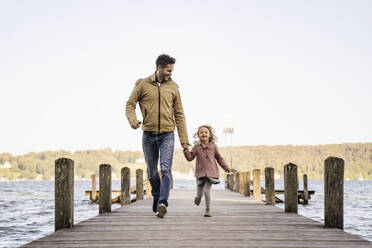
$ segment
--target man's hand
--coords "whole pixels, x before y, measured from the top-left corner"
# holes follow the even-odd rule
[[[186,143],[182,143],[182,147],[184,151],[185,151],[189,149],[189,144]]]
[[[140,127],[141,126],[141,122],[139,121],[138,120],[136,124],[131,126],[133,129],[136,129]]]

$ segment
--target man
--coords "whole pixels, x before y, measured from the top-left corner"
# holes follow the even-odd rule
[[[171,170],[173,158],[174,146],[174,131],[176,125],[182,147],[186,149],[189,145],[188,137],[183,109],[180,95],[177,84],[171,78],[175,63],[175,59],[168,55],[162,54],[156,59],[156,72],[146,78],[137,80],[135,87],[130,96],[126,104],[126,115],[130,124],[133,129],[138,129],[142,123],[143,134],[142,139],[142,145],[146,163],[148,176],[152,189],[152,195],[154,199],[153,206],[153,212],[156,212],[156,216],[163,218],[167,211],[171,180]],[[138,120],[135,112],[137,101],[139,104],[143,119],[142,122]],[[157,167],[159,157],[160,153],[160,166],[162,177],[161,181],[160,179]]]

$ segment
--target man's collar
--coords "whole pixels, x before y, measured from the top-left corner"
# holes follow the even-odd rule
[[[156,72],[150,76],[152,82],[156,82]]]
[[[156,83],[160,83],[160,82],[157,76],[157,75],[156,71],[157,72],[156,70],[154,74],[155,76],[155,81]]]
[[[155,70],[155,73],[151,75],[151,81],[153,82],[160,83],[157,79],[156,72]],[[172,80],[171,76],[168,80],[161,82],[164,83],[168,81]]]

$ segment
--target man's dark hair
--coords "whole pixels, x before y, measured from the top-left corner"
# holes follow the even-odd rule
[[[175,64],[176,60],[176,59],[166,54],[161,54],[161,56],[160,54],[156,60],[156,67],[157,69],[159,65],[163,68],[164,68],[169,64]]]

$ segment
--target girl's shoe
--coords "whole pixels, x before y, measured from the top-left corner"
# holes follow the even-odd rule
[[[201,199],[202,198],[196,197],[195,197],[194,201],[195,205],[200,205]]]
[[[211,213],[210,215],[210,210],[208,209],[206,209],[204,216],[205,217],[212,217]]]

